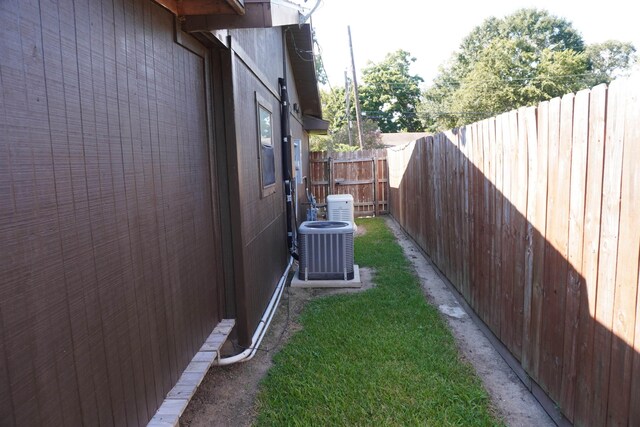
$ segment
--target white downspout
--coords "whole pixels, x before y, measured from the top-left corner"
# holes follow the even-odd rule
[[[282,295],[290,269],[293,263],[293,259],[291,256],[287,267],[280,280],[268,305],[253,335],[250,347],[238,354],[227,358],[217,358],[212,365],[225,366],[240,362],[245,362],[251,360],[255,355],[277,310],[278,305]]]

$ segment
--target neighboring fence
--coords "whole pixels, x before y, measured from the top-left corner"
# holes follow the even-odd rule
[[[311,189],[320,207],[326,206],[326,196],[333,194],[351,194],[354,199],[354,212],[356,217],[376,215],[388,213],[388,180],[386,150],[381,149],[377,150],[367,150],[352,152],[338,152],[334,153],[322,152],[310,152],[310,181]]]
[[[414,142],[401,149],[388,149],[392,214],[423,248],[500,340],[505,344],[527,372],[558,405],[566,417],[577,425],[640,425],[640,304],[638,300],[640,233],[640,80],[621,81],[556,99]]]

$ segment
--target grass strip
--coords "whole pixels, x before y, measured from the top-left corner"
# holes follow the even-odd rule
[[[274,364],[263,381],[258,398],[258,425],[272,426],[405,425],[449,425],[472,426],[503,425],[493,414],[488,396],[469,364],[461,360],[450,332],[436,310],[426,302],[416,277],[395,238],[380,218],[359,220],[358,224],[366,228],[366,234],[357,238],[355,244],[355,257],[358,265],[373,268],[375,287],[362,293],[326,297],[310,301],[300,318],[303,329],[295,334],[282,350],[274,357]]]

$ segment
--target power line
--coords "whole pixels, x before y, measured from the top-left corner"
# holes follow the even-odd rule
[[[594,75],[591,73],[582,73],[580,74],[574,74],[556,75],[551,78],[544,76],[537,76],[517,78],[512,78],[508,80],[503,79],[488,81],[485,80],[481,81],[466,82],[466,84],[472,83],[473,84],[486,84],[490,83],[498,85],[511,84],[520,84],[517,82],[528,81],[546,81],[553,82],[560,79],[580,77],[589,77]],[[394,82],[392,83],[383,83],[384,85],[391,86],[407,86],[420,85],[413,82]],[[439,85],[442,86],[453,86],[455,85],[459,86],[464,84],[458,81],[453,81],[445,85]],[[377,84],[371,83],[366,83],[367,85],[374,86]]]
[[[495,112],[485,112],[463,111],[456,111],[458,112],[450,111],[435,111],[437,112],[413,113],[401,113],[401,115],[415,117],[423,115],[426,116],[491,116],[499,114]],[[365,115],[366,118],[374,119],[389,118],[385,115],[379,115],[374,114],[370,115]]]
[[[294,50],[297,56],[302,60],[306,62],[313,62],[315,59],[313,50],[306,50],[298,48],[294,37],[289,28],[288,27],[285,31],[285,32],[290,34],[291,36],[291,40],[293,44]],[[300,54],[304,54],[311,55],[311,58],[305,58]]]

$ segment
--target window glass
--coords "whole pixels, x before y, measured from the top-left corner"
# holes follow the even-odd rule
[[[272,140],[271,117],[271,113],[267,109],[260,105],[259,106],[260,133],[261,143],[264,146],[272,146]]]
[[[258,135],[259,143],[259,150],[262,192],[263,197],[275,192],[275,183],[276,179],[275,166],[275,158],[273,142],[273,122],[272,113],[262,104],[266,104],[256,95],[257,103]]]

